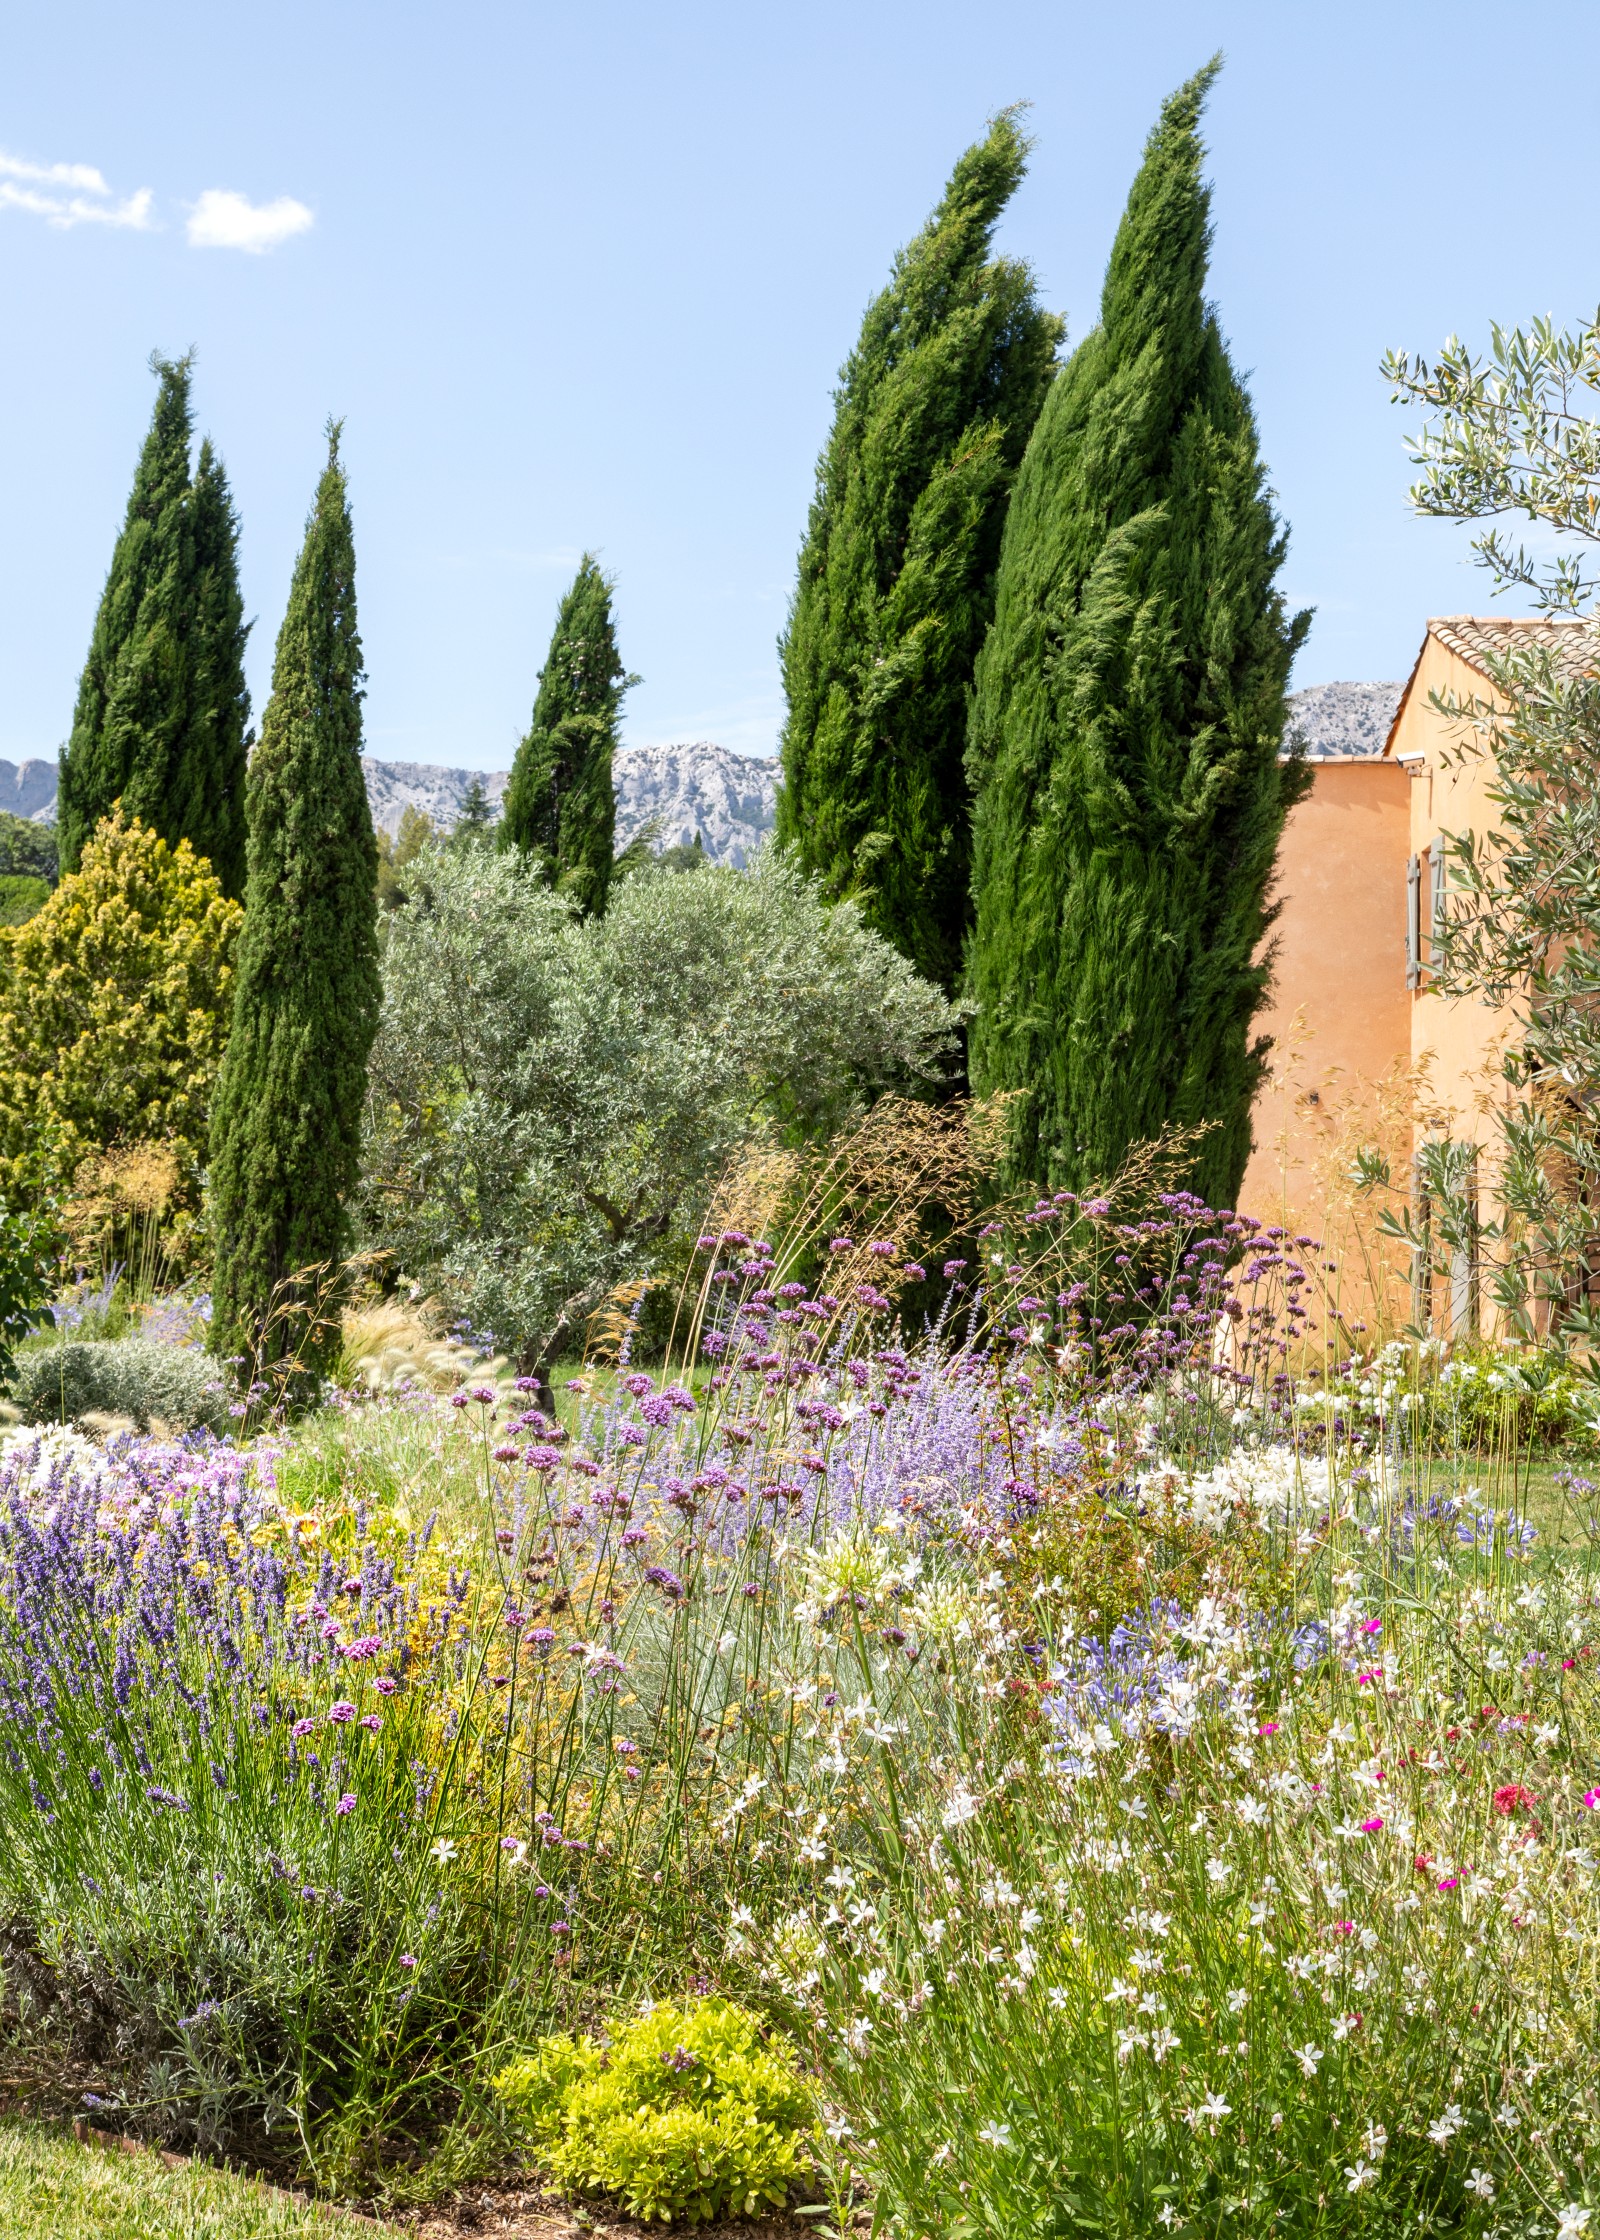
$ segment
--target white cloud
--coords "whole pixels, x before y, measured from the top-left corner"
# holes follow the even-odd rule
[[[73,187],[88,193],[102,196],[110,194],[110,190],[101,172],[93,166],[70,164],[39,165],[0,153],[0,175],[44,184]]]
[[[79,164],[38,164],[0,152],[0,209],[13,208],[41,218],[60,230],[88,223],[134,230],[151,230],[153,194],[144,188],[120,201],[112,200],[110,188],[98,168]],[[44,189],[76,190],[64,193]]]
[[[187,238],[191,247],[235,249],[258,255],[311,228],[315,217],[308,206],[286,195],[264,204],[252,204],[245,196],[229,190],[209,189],[201,194],[188,219]]]

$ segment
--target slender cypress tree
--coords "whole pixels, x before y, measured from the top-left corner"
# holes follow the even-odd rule
[[[347,1242],[346,1198],[356,1179],[366,1067],[379,1009],[375,840],[361,764],[362,658],[357,628],[352,531],[335,424],[276,650],[272,691],[248,777],[248,871],[231,1032],[216,1093],[211,1138],[211,1216],[216,1258],[213,1345],[264,1365],[286,1357],[317,1358],[332,1334],[294,1318],[314,1305]]]
[[[975,789],[975,925],[968,985],[979,1006],[969,1042],[974,1089],[1015,1091],[1014,1178],[1052,1187],[1081,1186],[1113,1173],[1131,1146],[1171,1127],[1208,1124],[1187,1179],[1211,1204],[1232,1206],[1251,1145],[1250,1108],[1268,1047],[1250,1033],[1268,979],[1269,886],[1285,816],[1306,785],[1302,766],[1280,763],[1288,673],[1310,617],[1287,618],[1275,581],[1286,547],[1264,483],[1252,414],[1204,295],[1211,230],[1198,121],[1216,61],[1166,102],[1135,182],[1108,267],[1100,322],[1055,380],[1015,483],[1000,562],[995,619],[976,672],[969,766]]]
[[[793,606],[781,648],[787,704],[776,829],[833,897],[856,896],[869,922],[933,981],[955,988],[970,909],[969,800],[964,764],[968,696],[974,662],[992,613],[993,584],[1010,484],[1047,390],[1063,324],[1038,307],[1027,265],[991,254],[994,227],[1024,174],[1028,143],[1009,110],[962,156],[930,221],[897,259],[891,281],[868,310],[857,345],[842,371],[833,429],[821,458]]]
[[[237,579],[237,524],[222,468],[207,441],[191,481],[190,360],[155,360],[159,393],[110,569],[80,685],[71,738],[61,760],[58,815],[63,871],[76,869],[83,844],[116,801],[174,845],[183,837],[211,861],[228,895],[238,898],[244,878],[243,798],[248,707],[242,664],[247,633]]]
[[[611,606],[612,585],[588,553],[561,604],[528,731],[514,758],[499,829],[500,846],[515,847],[541,865],[544,876],[588,913],[603,913],[611,874],[616,830],[612,767],[621,697],[637,679],[626,674],[617,653]]]
[[[244,655],[250,625],[245,621],[238,576],[238,523],[223,465],[207,439],[202,442],[189,500],[193,537],[194,597],[189,645],[189,725],[182,753],[170,770],[165,813],[177,830],[209,857],[226,895],[242,898],[246,877],[246,792],[249,751],[249,698],[244,675]]]

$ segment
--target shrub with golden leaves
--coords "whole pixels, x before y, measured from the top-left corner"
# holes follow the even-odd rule
[[[106,1148],[159,1142],[168,1147],[189,1181],[204,1150],[211,1095],[228,1027],[234,950],[243,914],[185,840],[175,848],[121,811],[101,823],[80,864],[27,925],[0,931],[0,1193],[54,1192]]]

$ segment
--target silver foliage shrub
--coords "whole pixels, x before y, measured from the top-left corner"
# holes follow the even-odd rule
[[[527,1357],[571,1328],[615,1285],[647,1273],[699,1214],[713,1180],[738,1148],[767,1133],[823,1137],[876,1088],[938,1079],[948,1068],[959,1013],[845,903],[829,909],[802,874],[770,852],[746,872],[711,866],[690,876],[638,875],[615,888],[606,917],[581,921],[510,854],[440,849],[416,867],[412,903],[388,927],[383,1014],[371,1066],[363,1192],[369,1241],[439,1291],[455,1311]]]

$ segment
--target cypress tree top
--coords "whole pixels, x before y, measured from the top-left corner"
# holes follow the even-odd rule
[[[217,1258],[213,1342],[220,1351],[243,1350],[261,1362],[297,1352],[308,1334],[291,1320],[268,1321],[283,1305],[308,1306],[315,1288],[300,1272],[335,1266],[347,1242],[346,1199],[356,1180],[366,1067],[380,1000],[376,927],[376,845],[361,765],[362,657],[356,617],[353,538],[335,425],[276,649],[272,692],[250,768],[248,874],[231,1031],[214,1106],[210,1210]],[[308,1349],[313,1359],[328,1337],[323,1331]]]
[[[975,789],[975,928],[968,983],[980,1007],[970,1040],[974,1088],[1023,1092],[1014,1142],[1017,1176],[1054,1187],[1081,1186],[1114,1173],[1131,1145],[1174,1127],[1207,1125],[1189,1179],[1214,1204],[1232,1204],[1250,1147],[1249,1107],[1265,1058],[1249,1031],[1268,978],[1260,947],[1273,915],[1267,899],[1283,818],[1305,784],[1300,767],[1279,765],[1288,674],[1310,616],[1288,620],[1274,582],[1286,547],[1264,486],[1252,415],[1204,296],[1210,228],[1198,121],[1215,62],[1168,100],[1148,144],[1109,263],[1099,324],[1055,380],[1015,483],[998,577],[995,620],[976,672],[969,766]]]
[[[545,876],[587,912],[603,912],[611,874],[616,831],[612,765],[622,696],[637,679],[626,674],[617,652],[611,605],[612,587],[592,554],[586,554],[560,608],[534,706],[530,728],[515,757],[503,805],[498,839],[540,862]]]
[[[61,760],[58,817],[63,869],[75,869],[84,842],[117,801],[173,844],[186,837],[210,861],[229,896],[240,894],[244,875],[244,785],[248,702],[242,671],[246,626],[237,581],[237,525],[225,477],[208,441],[191,483],[190,358],[171,362],[152,360],[161,385],[82,673],[71,738]]]
[[[822,455],[782,654],[788,706],[776,829],[833,897],[856,896],[871,924],[931,978],[951,988],[958,978],[969,905],[969,804],[963,757],[971,669],[987,626],[1007,495],[1049,381],[1062,322],[1038,308],[1027,266],[992,254],[993,229],[1024,173],[1028,143],[1009,110],[960,159],[935,213],[898,259],[841,374],[832,433]]]

